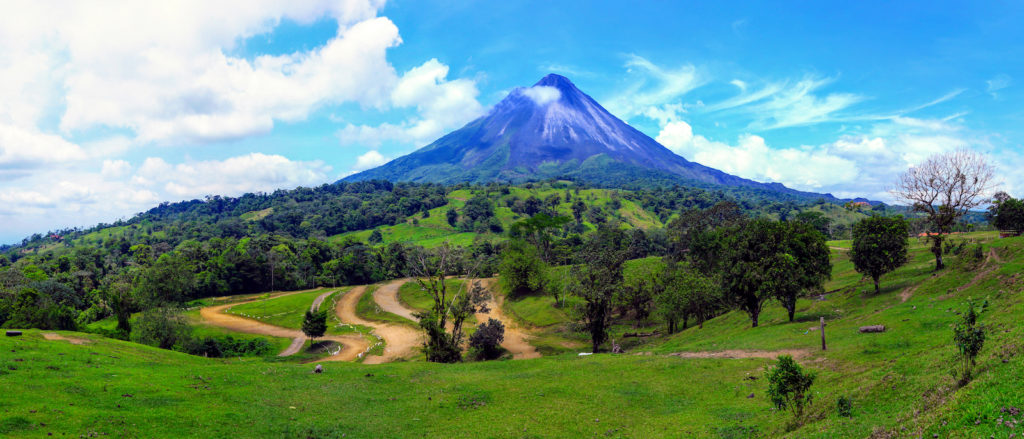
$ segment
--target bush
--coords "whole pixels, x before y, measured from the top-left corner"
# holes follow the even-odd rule
[[[328,316],[326,310],[317,311],[307,310],[305,314],[301,329],[304,334],[312,339],[315,339],[323,336],[327,329],[327,320]]]
[[[236,339],[229,335],[222,338],[215,337],[195,338],[188,340],[183,347],[183,351],[192,355],[202,356],[214,358],[223,357],[260,356],[271,354],[273,348],[267,340],[260,338],[247,340]]]
[[[504,338],[504,325],[498,320],[491,318],[487,322],[479,325],[476,332],[469,338],[469,343],[475,357],[480,360],[489,360],[497,358],[501,355],[502,351],[500,344]]]
[[[144,312],[137,318],[132,326],[131,337],[132,341],[143,344],[168,349],[184,344],[189,338],[191,330],[178,310],[171,308],[164,307],[150,309]]]
[[[766,369],[766,375],[769,382],[768,395],[773,404],[780,410],[789,408],[793,413],[798,420],[802,415],[804,407],[812,402],[814,395],[808,391],[816,378],[815,374],[810,371],[805,371],[788,355],[778,356],[778,363],[774,368]]]
[[[977,324],[978,315],[987,308],[988,302],[983,302],[979,311],[973,299],[968,299],[967,310],[963,315],[963,320],[954,327],[954,343],[957,348],[957,356],[959,360],[959,377],[961,385],[971,380],[973,368],[976,364],[976,359],[984,344],[986,334],[984,325]]]
[[[839,416],[848,418],[852,416],[852,401],[849,397],[845,396],[840,396],[837,402],[837,411]]]

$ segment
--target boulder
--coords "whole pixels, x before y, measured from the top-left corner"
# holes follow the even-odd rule
[[[859,332],[864,333],[875,333],[884,332],[886,329],[884,325],[870,325],[868,326],[863,326],[859,328]]]

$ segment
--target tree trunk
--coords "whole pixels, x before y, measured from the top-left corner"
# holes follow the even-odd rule
[[[789,322],[793,323],[795,316],[795,302],[792,307],[787,307],[787,311],[789,320]]]
[[[683,320],[683,328],[681,329],[686,330],[688,327],[688,315],[684,315]]]
[[[874,283],[875,289],[875,294],[877,295],[880,293],[879,276],[873,276]]]
[[[936,259],[936,271],[941,270],[944,268],[942,257],[943,248],[942,247],[942,237],[933,237],[932,252]]]
[[[758,314],[756,313],[752,313],[750,314],[752,322],[752,327],[758,327]]]

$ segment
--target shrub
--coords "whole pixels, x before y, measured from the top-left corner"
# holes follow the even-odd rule
[[[302,325],[302,332],[308,337],[315,339],[323,336],[327,328],[327,318],[328,316],[326,310],[318,311],[307,310]]]
[[[474,351],[476,359],[489,360],[494,359],[500,356],[502,352],[500,345],[504,338],[504,325],[498,320],[491,318],[487,322],[479,324],[477,330],[469,339],[470,348]]]
[[[848,418],[852,416],[852,401],[850,397],[844,396],[840,396],[837,402],[837,411],[839,416]]]
[[[812,402],[813,396],[809,390],[815,379],[815,374],[810,371],[805,371],[788,355],[778,356],[778,362],[775,367],[766,369],[766,375],[769,382],[768,395],[773,404],[780,410],[789,408],[798,419],[802,416],[804,407]]]
[[[170,349],[187,341],[191,329],[186,323],[178,310],[171,308],[153,308],[144,312],[135,320],[131,333],[131,340],[139,343],[159,347],[163,349]]]
[[[984,301],[979,310],[973,299],[968,299],[967,310],[963,315],[963,320],[954,327],[954,343],[957,348],[957,356],[959,360],[959,377],[961,384],[970,381],[973,368],[976,364],[976,359],[984,344],[986,335],[984,326],[977,323],[978,315],[987,308],[988,302]]]

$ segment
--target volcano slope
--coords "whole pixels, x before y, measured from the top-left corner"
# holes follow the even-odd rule
[[[757,328],[751,328],[745,314],[729,313],[675,335],[657,339],[627,355],[555,356],[526,361],[503,361],[446,365],[406,361],[377,365],[330,363],[322,375],[310,374],[311,366],[257,358],[206,359],[81,333],[55,332],[63,337],[88,340],[81,345],[43,337],[43,331],[28,330],[22,337],[0,337],[0,380],[7,390],[0,406],[0,434],[10,438],[61,435],[184,437],[689,437],[1007,437],[1019,427],[1024,368],[1021,352],[1024,270],[1024,238],[996,239],[990,235],[975,234],[965,237],[985,241],[982,256],[992,249],[999,258],[973,260],[970,255],[950,256],[950,267],[936,277],[925,244],[915,243],[909,264],[884,278],[880,295],[853,270],[844,252],[834,251],[834,276],[824,300],[802,300],[798,305],[798,322],[789,323],[781,306],[770,304]],[[772,358],[680,358],[679,352],[776,351],[807,350],[799,362],[819,375],[812,388],[815,398],[802,422],[793,423],[791,413],[773,410],[766,397],[763,371]],[[978,320],[989,328],[974,380],[959,388],[948,372],[954,353],[951,328],[968,297],[987,298],[990,305]],[[840,395],[853,399],[852,418],[839,417],[835,408]],[[823,315],[830,349],[820,352],[820,335],[811,329]],[[885,333],[859,334],[858,325],[886,324]],[[915,293],[902,303],[899,292],[916,284]]]

